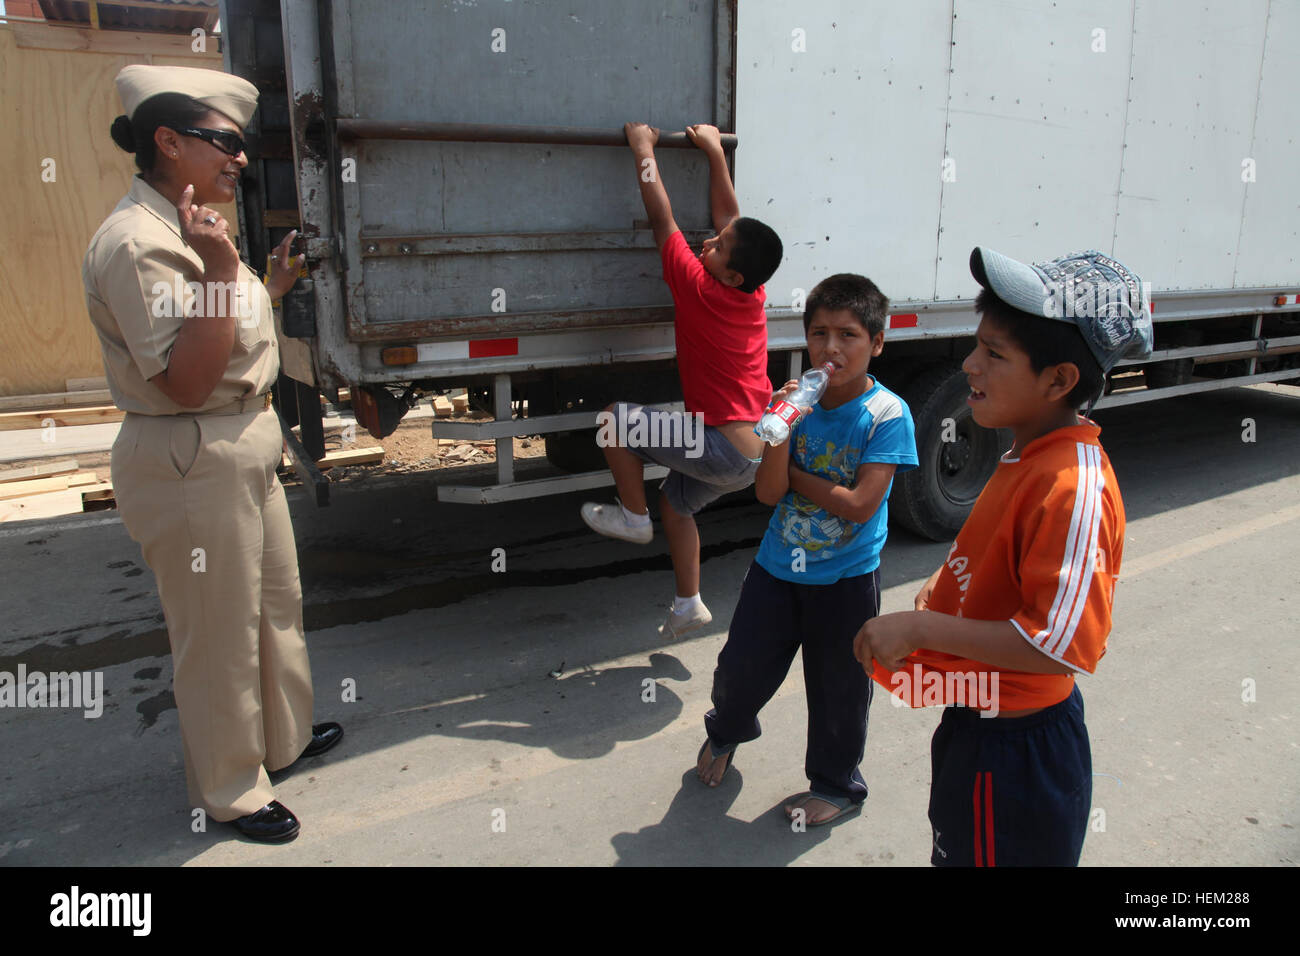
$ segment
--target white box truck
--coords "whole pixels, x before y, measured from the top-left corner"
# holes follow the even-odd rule
[[[668,402],[677,396],[671,306],[620,129],[639,118],[666,131],[659,163],[678,221],[694,243],[708,236],[707,164],[679,133],[689,123],[709,121],[729,133],[741,212],[765,220],[783,237],[786,259],[767,285],[771,379],[777,385],[802,367],[802,296],[822,277],[845,270],[869,275],[892,300],[884,353],[871,370],[910,403],[922,467],[895,480],[890,512],[908,528],[940,540],[958,528],[1008,440],[972,423],[960,367],[977,323],[967,257],[976,244],[1031,262],[1086,248],[1116,256],[1152,286],[1155,354],[1115,369],[1098,409],[1237,385],[1300,378],[1300,179],[1297,175],[1300,3],[1275,0],[1065,0],[1009,4],[980,0],[743,0],[317,0],[224,0],[227,68],[256,82],[263,102],[249,134],[257,152],[240,197],[245,247],[254,263],[291,227],[303,234],[309,275],[284,302],[285,370],[279,406],[309,444],[321,430],[316,394],[349,386],[359,421],[380,437],[392,430],[416,394],[463,387],[495,420],[433,424],[437,436],[497,439],[497,480],[488,486],[439,485],[440,499],[484,503],[606,484],[594,443],[595,413],[613,398]],[[545,434],[552,471],[533,478],[515,474],[511,435]]]

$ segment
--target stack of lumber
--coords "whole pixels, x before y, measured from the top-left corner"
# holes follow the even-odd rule
[[[331,451],[315,463],[320,470],[324,471],[337,466],[345,466],[382,463],[384,456],[384,450],[381,445]],[[287,468],[292,468],[292,461],[286,452],[282,457],[282,467]]]
[[[124,413],[114,406],[105,379],[101,378],[71,379],[66,380],[67,391],[62,392],[0,397],[0,431],[20,429],[40,429],[52,420],[55,425],[82,425],[121,421]]]
[[[469,414],[468,398],[463,389],[449,395],[443,394],[432,396],[431,403],[437,418],[449,418],[455,415],[459,416]]]
[[[101,480],[94,471],[81,471],[73,458],[0,471],[0,522],[37,518],[45,518],[100,509],[113,499],[112,481]]]

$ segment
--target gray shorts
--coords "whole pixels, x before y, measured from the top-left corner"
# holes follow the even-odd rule
[[[613,404],[614,416],[613,424],[621,446],[627,448],[644,461],[669,467],[670,472],[660,487],[673,509],[680,514],[693,515],[724,494],[742,490],[753,484],[758,462],[747,458],[715,427],[701,425],[702,419],[688,413],[627,402],[618,402]]]

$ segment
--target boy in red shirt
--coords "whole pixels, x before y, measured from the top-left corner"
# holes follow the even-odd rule
[[[624,128],[636,162],[640,189],[675,305],[675,345],[686,413],[618,401],[606,408],[597,438],[615,480],[619,504],[584,503],[581,517],[599,534],[645,544],[654,537],[644,489],[644,462],[663,464],[671,469],[661,488],[660,509],[674,570],[677,597],[660,632],[676,637],[706,625],[713,618],[699,595],[699,534],[693,515],[721,495],[752,486],[764,444],[752,430],[773,396],[767,373],[767,346],[764,284],[782,261],[782,245],[776,233],[758,220],[741,217],[717,128],[702,124],[686,129],[691,141],[707,154],[710,166],[710,206],[716,237],[706,241],[699,257],[691,253],[677,224],[653,157],[659,131],[642,123],[628,123]]]
[[[1149,301],[1136,274],[1102,253],[1086,252],[1031,266],[979,247],[971,253],[971,272],[983,288],[974,305],[981,316],[974,349],[962,364],[973,391],[968,399],[976,423],[988,428],[1012,428],[1016,439],[979,497],[943,565],[918,592],[914,610],[867,620],[855,640],[855,656],[876,681],[911,706],[948,704],[933,740],[930,809],[934,865],[1077,865],[1091,803],[1091,755],[1076,673],[1092,673],[1105,650],[1125,531],[1124,509],[1113,471],[1098,439],[1100,428],[1075,410],[1094,404],[1115,361],[1151,354]]]

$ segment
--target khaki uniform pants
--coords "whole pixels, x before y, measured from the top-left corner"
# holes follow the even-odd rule
[[[112,479],[122,520],[157,579],[174,662],[174,688],[184,748],[189,800],[220,822],[253,813],[275,798],[266,772],[289,766],[310,742],[313,693],[303,627],[297,553],[285,495],[275,473],[283,444],[276,412],[259,408],[238,414],[151,416],[127,414],[112,453]]]

